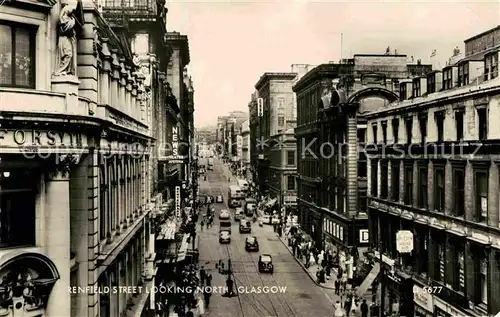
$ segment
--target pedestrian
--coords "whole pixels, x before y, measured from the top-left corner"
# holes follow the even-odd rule
[[[365,298],[364,300],[363,298],[363,301],[361,305],[360,304],[360,309],[362,317],[368,317],[368,313],[369,309],[368,305]]]
[[[212,280],[212,276],[211,273],[208,273],[206,276],[206,286],[210,286],[209,287],[213,284],[211,284]]]
[[[337,302],[334,304],[335,311],[334,312],[334,316],[337,317],[343,317],[344,315],[343,311],[342,310],[341,303],[339,301],[335,301]]]
[[[338,295],[340,295],[340,282],[337,278],[334,283],[335,294]]]
[[[203,219],[201,222],[201,231],[203,231],[204,223]]]
[[[204,292],[204,296],[205,304],[206,309],[209,309],[210,302],[211,292],[207,291],[208,292]]]
[[[197,307],[199,316],[203,316],[205,313],[205,309],[204,300],[202,298],[198,296],[197,303]]]
[[[226,294],[230,297],[232,297],[234,293],[233,288],[233,282],[231,278],[229,276],[228,279],[226,281],[227,292]]]
[[[185,315],[185,317],[194,317],[194,313],[190,310],[188,310]]]
[[[202,266],[200,270],[200,277],[201,285],[202,287],[205,283],[206,276],[206,272],[204,268],[204,266]]]
[[[347,298],[345,302],[344,307],[344,309],[347,317],[348,315],[349,317],[350,311],[351,313],[352,302],[352,298],[348,297]]]

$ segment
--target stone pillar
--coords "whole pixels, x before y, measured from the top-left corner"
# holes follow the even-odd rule
[[[139,106],[137,102],[137,98],[138,92],[137,93],[138,88],[137,77],[137,72],[133,72],[132,75],[132,90],[131,95],[132,93],[131,101],[132,113],[132,117],[137,120],[140,120],[140,117]]]
[[[147,184],[146,179],[146,170],[147,162],[145,157],[141,157],[140,173],[140,177],[141,175],[140,182],[140,189],[141,205],[143,205],[143,206],[147,203],[146,192],[146,188]]]
[[[145,77],[142,73],[138,72],[137,75],[137,81],[138,85],[137,90],[136,104],[138,111],[138,115],[137,119],[141,121],[142,122],[147,124],[146,120],[145,111],[145,102],[144,104],[145,97],[144,84],[143,84]]]
[[[127,114],[130,116],[135,118],[134,107],[135,105],[132,104],[132,94],[133,86],[132,88],[133,83],[133,79],[131,71],[131,67],[130,65],[126,65],[125,67],[126,71],[126,96]]]
[[[111,64],[112,69],[111,96],[111,100],[110,105],[116,109],[121,109],[120,107],[119,92],[120,70],[120,65],[117,56],[117,50],[115,49],[111,49],[112,54],[111,57],[112,57]]]
[[[119,58],[120,68],[119,95],[119,107],[124,113],[128,113],[128,111],[126,101],[126,96],[127,74],[125,66],[125,59],[123,58]]]
[[[61,165],[49,174],[46,181],[46,194],[45,214],[46,231],[45,251],[47,255],[55,264],[60,275],[60,279],[55,284],[52,290],[51,296],[46,309],[47,316],[71,316],[71,301],[68,292],[70,285],[70,205],[69,166]]]
[[[108,46],[108,39],[104,37],[101,41],[102,66],[100,82],[100,103],[104,105],[111,105],[111,96],[110,92],[111,88],[109,82],[110,72],[112,72],[112,58],[111,53]]]

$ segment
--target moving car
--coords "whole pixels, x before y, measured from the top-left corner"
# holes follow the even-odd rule
[[[218,195],[216,198],[216,203],[223,203],[223,196],[222,195]]]
[[[238,207],[237,209],[236,207],[235,214],[235,221],[239,221],[243,219],[244,219],[244,212],[242,208]]]
[[[214,199],[214,197],[210,195],[207,195],[205,198],[205,203],[208,204],[213,203]]]
[[[250,221],[241,221],[239,228],[239,232],[242,233],[251,233],[251,225]]]
[[[230,219],[230,214],[228,210],[224,209],[220,211],[219,215],[219,219],[224,220]]]
[[[227,220],[225,221],[220,221],[219,227],[220,225],[220,231],[229,231],[231,234],[231,222]]]
[[[245,243],[245,250],[248,251],[259,251],[259,245],[256,237],[252,236],[253,237],[247,237]]]
[[[226,230],[221,230],[219,234],[219,243],[223,244],[226,243],[230,243],[231,240],[230,231]]]
[[[267,272],[273,274],[274,268],[271,255],[267,254],[261,254],[259,257],[258,267],[260,273]]]

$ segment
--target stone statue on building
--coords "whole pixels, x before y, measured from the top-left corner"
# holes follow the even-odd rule
[[[458,46],[456,46],[453,51],[453,56],[458,56],[460,53],[460,48],[459,50]]]
[[[389,45],[386,49],[385,55],[390,55],[391,49]]]
[[[75,75],[76,77],[77,54],[76,43],[76,32],[75,34],[76,19],[74,15],[77,7],[77,1],[67,2],[62,4],[62,8],[59,14],[58,29],[58,63],[54,76]]]

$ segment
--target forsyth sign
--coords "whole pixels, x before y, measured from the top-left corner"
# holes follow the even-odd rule
[[[87,136],[76,133],[72,133],[61,131],[54,131],[50,130],[46,131],[42,130],[14,130],[0,129],[0,146],[12,147],[35,146],[45,147],[66,146],[83,146]]]

